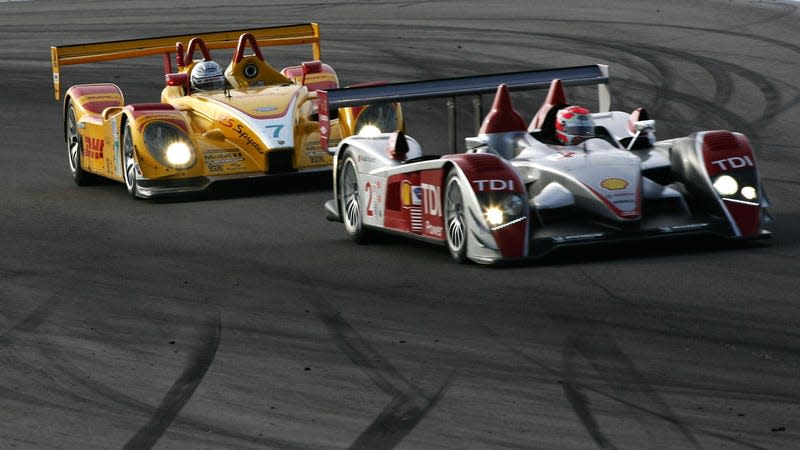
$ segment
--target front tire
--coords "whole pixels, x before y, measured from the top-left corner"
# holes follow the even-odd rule
[[[124,167],[124,172],[123,174],[126,187],[129,195],[134,199],[138,199],[137,168],[137,164],[133,140],[132,132],[130,124],[126,123],[123,134],[123,148],[122,148]]]
[[[454,170],[448,177],[446,183],[444,208],[447,246],[454,260],[459,263],[464,263],[468,262],[467,253],[467,246],[468,228],[466,217],[461,185],[457,174]]]
[[[342,218],[346,231],[352,240],[359,244],[365,244],[369,239],[369,231],[365,229],[361,209],[358,173],[355,160],[352,156],[348,155],[345,159],[340,175],[338,189],[342,214]]]
[[[94,177],[82,168],[83,148],[82,140],[77,127],[77,120],[71,99],[67,107],[67,111],[65,121],[66,140],[70,172],[74,182],[79,186],[84,186],[92,184]]]

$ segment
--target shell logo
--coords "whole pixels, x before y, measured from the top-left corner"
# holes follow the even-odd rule
[[[617,178],[608,178],[603,180],[600,184],[600,186],[608,190],[621,190],[627,188],[629,184],[629,182],[623,179]]]
[[[405,207],[410,207],[412,203],[411,196],[411,191],[412,185],[408,180],[404,180],[401,185],[401,195],[402,205]]]

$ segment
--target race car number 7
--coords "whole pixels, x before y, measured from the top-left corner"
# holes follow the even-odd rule
[[[279,124],[275,124],[277,125],[266,125],[265,128],[268,129],[273,129],[274,127],[273,138],[279,138],[281,131],[284,126],[285,125]]]

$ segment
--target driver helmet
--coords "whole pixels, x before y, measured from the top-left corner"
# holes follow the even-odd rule
[[[200,61],[192,68],[190,79],[191,85],[194,90],[217,90],[225,87],[225,81],[224,73],[220,65],[214,61]]]
[[[575,145],[589,138],[594,137],[594,123],[590,110],[584,107],[573,105],[559,110],[556,115],[555,134],[558,141],[563,145]]]

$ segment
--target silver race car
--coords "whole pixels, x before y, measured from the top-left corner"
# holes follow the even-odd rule
[[[656,141],[655,123],[642,108],[632,112],[610,111],[607,65],[593,65],[576,67],[320,91],[321,146],[334,154],[334,198],[325,204],[328,220],[343,222],[347,235],[360,244],[376,231],[393,232],[447,246],[455,261],[489,263],[539,257],[559,247],[604,242],[707,234],[733,239],[765,238],[768,202],[757,169],[755,155],[745,135],[729,131],[704,131],[673,139]],[[393,122],[393,102],[445,97],[452,107],[456,96],[478,96],[496,91],[491,111],[484,117],[476,137],[466,138],[465,152],[443,155],[425,155],[416,140],[400,131],[382,134],[383,122]],[[336,147],[327,147],[327,112],[349,106],[371,108],[376,127],[363,126],[360,134],[343,139]],[[545,102],[528,124],[513,107],[509,91],[549,88]],[[599,113],[568,103],[564,86],[597,85]],[[455,125],[451,119],[449,136],[454,143]]]

